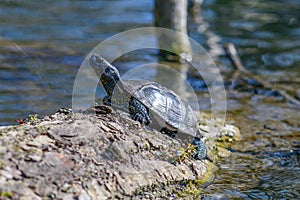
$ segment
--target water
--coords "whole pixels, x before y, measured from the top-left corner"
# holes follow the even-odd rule
[[[275,97],[269,97],[258,95],[242,95],[229,92],[229,99],[238,100],[229,105],[228,120],[240,127],[243,138],[242,142],[234,145],[232,149],[233,153],[231,159],[225,158],[219,162],[219,168],[215,182],[205,189],[205,198],[210,199],[300,199],[300,148],[299,144],[300,138],[300,113],[298,108],[286,103]],[[202,14],[216,35],[221,36],[223,41],[236,43],[244,65],[255,74],[259,74],[262,79],[269,81],[276,80],[279,87],[295,95],[295,90],[300,88],[298,80],[300,73],[299,51],[300,25],[299,17],[300,1],[225,1],[213,1],[206,3]],[[280,80],[286,83],[280,85]]]
[[[54,113],[59,107],[71,107],[72,88],[77,70],[87,53],[101,41],[121,31],[144,26],[152,26],[153,17],[152,12],[153,1],[148,0],[142,1],[69,1],[1,1],[0,9],[0,125],[8,125],[14,123],[15,119],[25,117],[33,113],[44,115]],[[221,159],[218,163],[219,169],[216,173],[216,181],[203,190],[205,199],[296,199],[300,197],[300,113],[298,108],[276,97],[254,94],[252,92],[228,90],[228,122],[237,125],[241,130],[243,140],[232,147],[232,157]],[[226,1],[216,0],[206,0],[203,6],[201,17],[208,26],[205,33],[211,33],[222,42],[232,42],[236,44],[244,65],[251,71],[267,81],[276,83],[278,87],[282,88],[293,95],[300,89],[300,39],[300,1],[264,1],[254,0],[242,1],[230,0]],[[156,51],[133,52],[119,61],[127,70],[136,65],[157,61]],[[210,44],[206,43],[208,34],[204,35],[197,32],[198,24],[190,20],[191,36],[209,49]],[[226,80],[230,77],[231,65],[226,57],[222,56],[218,63]],[[199,94],[205,96],[205,91]]]
[[[0,125],[7,125],[13,123],[15,119],[25,117],[32,113],[49,114],[54,112],[61,107],[71,106],[71,98],[74,80],[78,69],[86,54],[94,48],[99,43],[103,40],[113,35],[125,30],[137,27],[150,26],[152,22],[152,16],[151,9],[153,2],[149,1],[140,2],[110,1],[85,2],[79,1],[34,1],[30,2],[20,1],[1,1],[0,6],[0,58],[1,62],[0,71],[0,92],[1,96],[0,115]]]

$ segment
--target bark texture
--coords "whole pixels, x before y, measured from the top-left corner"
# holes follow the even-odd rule
[[[178,140],[169,137],[155,130],[149,130],[127,117],[126,113],[116,112],[102,107],[95,112],[73,113],[68,110],[61,110],[53,115],[38,119],[33,119],[21,125],[5,127],[0,127],[0,195],[1,199],[93,199],[124,198],[130,199],[166,197],[176,196],[183,186],[179,184],[189,180],[203,183],[208,181],[212,177],[213,163],[208,160],[198,161],[188,157],[179,162],[174,163],[185,144]],[[239,135],[238,130],[234,128],[227,129],[226,134]],[[208,142],[209,149],[215,149],[213,145]]]
[[[155,26],[160,27],[167,28],[187,35],[188,31],[187,30],[187,8],[188,10],[187,0],[155,0],[154,14],[155,18]],[[180,56],[184,58],[192,53],[191,46],[189,40],[185,37],[181,37],[183,36],[177,33],[175,37],[171,37],[167,35],[158,35],[158,43],[162,50],[165,45],[163,44],[172,44],[172,52],[167,52],[161,51],[162,56],[163,56],[168,60],[180,60]]]

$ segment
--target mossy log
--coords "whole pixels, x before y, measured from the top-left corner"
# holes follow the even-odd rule
[[[178,162],[180,150],[187,146],[175,138],[171,138],[155,130],[149,130],[132,120],[124,113],[111,110],[101,106],[83,113],[74,113],[70,110],[61,109],[55,114],[41,119],[31,118],[20,125],[4,127],[0,127],[0,175],[0,191],[1,199],[91,199],[126,198],[130,199],[166,197],[176,196],[186,181],[194,181],[201,184],[208,181],[212,176],[214,165],[210,160],[194,160],[188,156]],[[239,135],[238,129],[232,129],[232,135]],[[216,148],[212,144],[208,143],[209,150]],[[202,124],[202,129],[206,127]]]

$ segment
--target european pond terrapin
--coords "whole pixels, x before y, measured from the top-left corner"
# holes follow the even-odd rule
[[[106,60],[98,55],[92,55],[88,61],[100,79],[107,93],[103,100],[103,104],[111,106],[115,106],[129,112],[131,118],[139,122],[144,125],[148,125],[174,138],[178,132],[190,135],[196,136],[197,122],[193,111],[190,106],[171,90],[157,83],[144,80],[129,80],[123,81],[120,76],[118,70]],[[193,156],[197,159],[204,159],[206,156],[206,148],[203,142],[199,142],[200,139],[196,137],[192,143],[193,145],[197,146],[197,153]]]

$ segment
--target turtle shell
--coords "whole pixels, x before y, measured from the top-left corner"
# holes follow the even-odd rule
[[[153,127],[160,131],[163,128],[167,128],[172,131],[176,131],[195,136],[196,132],[196,119],[193,111],[191,107],[177,95],[171,90],[157,83],[143,80],[128,80],[123,82],[123,86],[125,90],[142,103],[149,109],[150,116],[153,122],[152,126],[157,126],[159,127]]]

